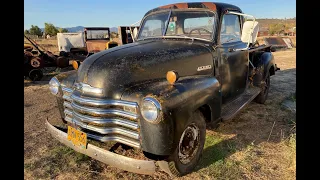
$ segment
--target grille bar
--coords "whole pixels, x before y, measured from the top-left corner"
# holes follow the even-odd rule
[[[139,140],[139,134],[133,131],[127,130],[120,127],[98,127],[91,125],[86,124],[79,121],[74,118],[68,116],[67,115],[65,119],[67,122],[74,123],[81,127],[92,131],[97,132],[104,135],[109,134],[118,134],[129,137],[135,139]]]
[[[74,111],[73,112],[67,109],[63,112],[65,112],[65,114],[76,119],[77,120],[88,123],[92,123],[100,125],[106,125],[111,124],[120,125],[124,127],[131,128],[129,129],[137,130],[138,128],[138,124],[134,122],[131,122],[129,121],[116,118],[100,118],[83,115],[78,113]]]
[[[137,107],[137,103],[124,101],[114,100],[105,100],[101,99],[87,98],[83,98],[72,93],[71,98],[73,101],[78,103],[78,104],[90,106],[112,106],[110,105],[119,106],[123,106],[131,108],[135,108]]]
[[[71,105],[74,110],[82,113],[86,113],[95,116],[112,115],[117,115],[132,119],[137,119],[137,115],[132,113],[120,110],[114,109],[97,108],[93,107],[89,107],[81,106],[73,102],[72,101]]]

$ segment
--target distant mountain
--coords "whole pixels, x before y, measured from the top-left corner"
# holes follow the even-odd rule
[[[78,26],[74,27],[70,27],[64,28],[68,30],[68,32],[80,32],[84,31],[84,26]],[[110,31],[113,32],[118,32],[118,28],[116,27],[110,27]],[[44,28],[39,28],[43,31],[44,31]],[[58,30],[60,27],[57,27]]]

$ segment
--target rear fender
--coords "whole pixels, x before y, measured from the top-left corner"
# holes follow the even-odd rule
[[[255,61],[255,65],[256,69],[253,79],[253,83],[254,85],[259,87],[261,83],[262,82],[263,82],[266,77],[268,72],[270,71],[270,75],[274,75],[276,69],[274,57],[271,52],[264,52],[261,56],[259,60]]]

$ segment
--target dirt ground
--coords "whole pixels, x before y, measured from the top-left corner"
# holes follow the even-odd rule
[[[194,172],[178,179],[279,179],[296,179],[295,114],[288,110],[282,108],[281,103],[285,99],[290,98],[296,89],[296,51],[294,49],[284,51],[274,52],[275,59],[281,71],[276,72],[276,75],[271,77],[271,87],[268,99],[264,105],[258,104],[253,102],[249,104],[247,108],[230,121],[222,123],[217,129],[211,130],[207,130],[207,137],[202,159]],[[154,176],[140,175],[128,172],[106,165],[74,151],[55,140],[47,131],[44,124],[46,118],[54,118],[59,116],[55,99],[50,93],[48,87],[48,81],[42,81],[34,83],[25,81],[24,94],[24,179],[167,179],[171,177],[159,171]]]

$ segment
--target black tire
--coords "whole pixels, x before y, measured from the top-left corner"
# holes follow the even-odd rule
[[[171,156],[168,159],[169,170],[173,176],[182,176],[187,174],[193,171],[201,157],[205,141],[206,133],[206,124],[205,119],[200,111],[195,111],[191,118],[190,116],[189,122],[181,136],[177,146],[175,150]],[[185,154],[181,153],[180,149],[186,146],[183,146],[185,140],[190,144],[188,137],[190,138],[191,137],[187,135],[190,128],[194,128],[194,127],[198,128],[198,133],[199,135],[194,142],[196,146],[193,151],[192,149],[191,151],[193,155],[194,154],[192,158],[183,159],[183,156],[185,156]],[[184,137],[188,138],[186,139],[182,138]],[[180,157],[179,155],[179,151],[181,155]],[[187,149],[182,149],[185,150]]]
[[[260,84],[261,91],[259,95],[255,98],[255,102],[262,104],[264,104],[267,98],[270,87],[270,75],[269,71],[268,71],[265,79],[261,85]]]
[[[61,68],[65,68],[65,67],[69,66],[69,60],[65,57],[61,56],[57,58],[57,62],[55,63],[57,63],[57,67]]]
[[[29,74],[29,78],[33,81],[40,81],[41,80],[43,76],[43,72],[39,69],[34,69],[30,71]]]

